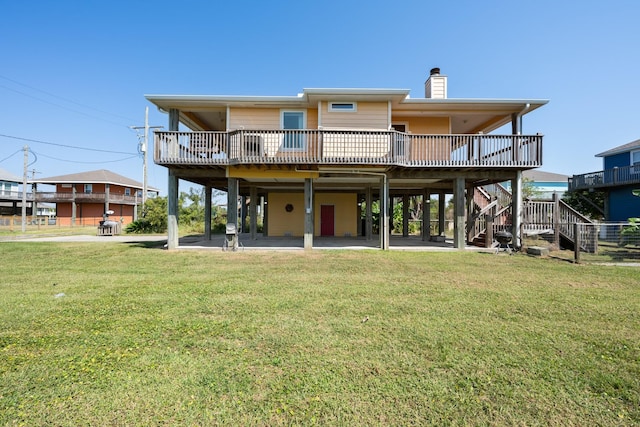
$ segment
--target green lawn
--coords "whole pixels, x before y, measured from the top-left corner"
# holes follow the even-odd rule
[[[587,265],[516,255],[451,252],[314,251],[278,252],[167,251],[117,243],[56,243],[0,242],[0,425],[451,425],[610,425],[640,425],[640,268]]]

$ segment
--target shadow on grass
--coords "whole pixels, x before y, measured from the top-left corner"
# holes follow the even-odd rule
[[[133,248],[156,249],[164,249],[166,243],[165,239],[160,241],[144,241],[128,242],[124,242],[127,244],[131,247]]]

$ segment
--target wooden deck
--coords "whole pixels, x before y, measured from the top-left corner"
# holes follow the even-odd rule
[[[221,166],[245,164],[374,165],[404,167],[435,167],[444,168],[477,167],[500,168],[509,167],[532,168],[542,166],[542,135],[420,135],[389,131],[321,130],[237,130],[228,132],[155,132],[154,160],[158,164],[168,166]]]
[[[640,184],[640,166],[636,165],[622,167],[578,175],[574,175],[569,181],[568,190],[573,191],[601,188],[602,189],[636,184]]]

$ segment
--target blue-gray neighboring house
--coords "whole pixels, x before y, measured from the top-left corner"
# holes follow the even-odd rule
[[[640,139],[628,143],[597,154],[596,157],[602,157],[604,170],[580,175],[575,175],[569,179],[569,191],[581,191],[586,190],[601,191],[605,192],[605,221],[626,221],[631,217],[640,217],[640,197],[634,196],[632,191],[640,188]]]

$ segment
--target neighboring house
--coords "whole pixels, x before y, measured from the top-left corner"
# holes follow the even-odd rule
[[[632,191],[640,188],[640,139],[628,143],[595,155],[603,158],[603,170],[574,176],[569,181],[569,191],[597,190],[605,192],[605,221],[626,221],[631,217],[640,217],[640,197],[634,196]]]
[[[555,194],[560,198],[568,191],[568,181],[570,177],[566,175],[542,171],[537,169],[533,169],[522,172],[522,177],[530,188],[530,199],[535,200],[551,200]],[[503,184],[507,190],[511,191],[511,183],[508,181]]]
[[[388,250],[390,199],[417,195],[426,200],[437,194],[444,208],[444,194],[454,194],[454,247],[464,248],[467,205],[476,186],[511,180],[516,191],[521,191],[522,171],[540,166],[542,161],[542,135],[521,135],[522,117],[549,102],[545,100],[519,99],[447,99],[447,77],[433,68],[425,85],[425,98],[412,98],[406,89],[306,89],[297,96],[146,95],[147,99],[169,115],[168,132],[155,132],[154,162],[168,168],[169,249],[178,247],[177,212],[179,179],[203,185],[207,193],[205,210],[209,213],[212,188],[228,192],[228,206],[235,206],[239,197],[248,198],[251,239],[256,237],[258,200],[264,200],[263,235],[268,236],[300,236],[306,249],[313,248],[313,237],[362,235],[372,239],[372,203],[380,203],[380,247]],[[521,213],[519,197],[514,197],[514,230],[518,230]],[[228,209],[227,222],[236,225],[240,219],[235,209]],[[510,124],[511,133],[507,135],[488,135],[493,131]],[[205,235],[210,238],[210,223],[205,220]],[[439,222],[444,225],[444,209]],[[362,226],[361,215],[366,218]]]
[[[32,182],[39,184],[55,185],[55,191],[50,192],[38,190],[35,194],[36,203],[55,203],[58,225],[98,225],[100,221],[104,220],[108,212],[112,210],[111,219],[127,224],[133,221],[137,215],[137,207],[142,201],[143,184],[112,172],[105,169],[38,179]],[[158,190],[150,188],[150,192],[158,194]]]
[[[16,215],[20,213],[22,201],[22,193],[20,186],[22,185],[23,179],[3,169],[0,169],[0,215]]]

